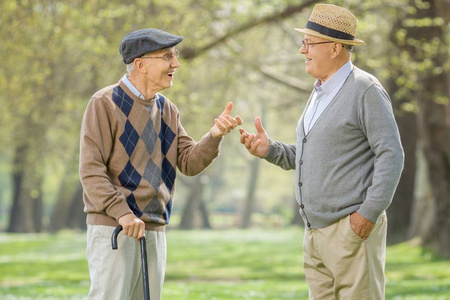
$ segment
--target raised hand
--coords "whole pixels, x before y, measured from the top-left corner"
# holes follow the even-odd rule
[[[239,129],[241,134],[240,142],[246,147],[250,154],[263,158],[267,153],[270,145],[269,138],[265,130],[262,125],[261,120],[258,116],[255,120],[255,126],[258,133],[254,134],[250,133],[241,128]]]
[[[230,114],[231,109],[232,111],[233,103],[229,102],[226,106],[224,111],[219,115],[219,117],[214,120],[215,125],[212,127],[211,131],[211,135],[216,138],[221,137],[227,134],[233,130],[236,126],[241,125],[243,124],[242,120],[239,116],[233,117]]]

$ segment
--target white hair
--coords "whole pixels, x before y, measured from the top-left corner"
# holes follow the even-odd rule
[[[128,74],[129,74],[135,70],[135,68],[134,61],[126,65],[127,70]]]
[[[349,52],[352,53],[354,50],[354,46],[352,45],[342,44],[343,48]]]

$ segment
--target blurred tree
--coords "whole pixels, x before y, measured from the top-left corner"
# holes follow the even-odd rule
[[[13,232],[27,232],[40,231],[42,227],[42,213],[43,209],[42,186],[44,177],[42,157],[49,148],[44,137],[53,114],[60,110],[60,102],[53,102],[57,95],[55,85],[61,84],[57,71],[59,67],[57,58],[61,55],[62,48],[57,49],[50,55],[47,47],[42,45],[50,46],[62,36],[60,32],[44,30],[49,28],[56,17],[55,8],[51,6],[46,8],[38,5],[30,5],[25,1],[3,1],[2,6],[2,38],[3,42],[2,55],[6,62],[2,70],[1,77],[3,98],[10,101],[2,101],[5,112],[9,117],[8,129],[11,133],[9,146],[13,149],[14,156],[12,168],[14,186],[13,191],[13,202],[8,231]]]
[[[297,48],[302,37],[291,29],[305,24],[315,0],[299,2],[292,0],[223,1],[191,0],[168,1],[160,0],[143,0],[133,1],[105,0],[91,1],[5,0],[0,3],[0,37],[3,41],[0,53],[3,63],[0,69],[0,118],[2,146],[0,153],[3,161],[10,160],[13,186],[9,230],[20,232],[40,231],[44,226],[42,214],[49,211],[51,231],[68,226],[82,226],[83,213],[77,170],[79,126],[86,103],[94,92],[117,81],[126,72],[117,49],[125,32],[144,27],[156,27],[185,36],[185,41],[180,45],[182,57],[174,87],[163,92],[179,106],[183,124],[190,134],[197,139],[212,126],[212,121],[229,100],[235,103],[234,111],[244,118],[246,129],[253,130],[253,118],[262,113],[262,100],[268,106],[264,122],[271,137],[291,143],[295,142],[295,126],[314,81],[303,70]],[[391,210],[391,224],[399,219],[398,232],[404,232],[409,214],[414,172],[415,147],[414,116],[419,113],[420,139],[424,141],[431,174],[440,178],[435,180],[436,204],[441,202],[439,224],[445,224],[445,195],[436,188],[445,186],[445,157],[435,151],[445,152],[446,142],[437,146],[437,137],[430,132],[448,137],[446,130],[448,91],[442,85],[448,69],[448,1],[412,1],[410,6],[405,4],[410,0],[380,1],[345,0],[337,3],[351,9],[360,18],[360,30],[369,46],[355,52],[355,65],[366,67],[387,83],[396,111],[408,161]],[[246,216],[255,211],[270,211],[275,203],[292,206],[293,185],[287,185],[294,175],[262,163],[255,184],[245,183],[251,170],[247,167],[252,158],[239,143],[239,135],[234,133],[224,141],[222,154],[208,172],[209,182],[204,188],[201,210],[206,221],[208,206],[231,211],[244,210],[245,197],[256,200],[248,205]],[[199,205],[187,205],[183,199],[199,187],[190,182],[185,193],[176,196],[181,205],[194,207],[198,214]],[[391,31],[392,46],[384,43]],[[442,18],[436,18],[430,11],[441,13]],[[438,91],[431,102],[430,91]],[[427,10],[421,7],[427,3],[433,8]]]
[[[412,216],[414,197],[414,191],[417,165],[416,163],[417,159],[416,155],[418,142],[417,129],[417,101],[414,100],[414,92],[409,86],[404,84],[403,78],[409,77],[411,70],[404,67],[407,62],[402,58],[403,41],[398,41],[398,34],[403,30],[402,23],[405,18],[405,7],[410,6],[405,1],[403,6],[394,6],[391,12],[395,17],[389,36],[390,45],[387,48],[388,56],[386,69],[388,70],[387,83],[387,88],[393,100],[393,105],[400,133],[405,155],[404,169],[391,205],[387,211],[389,219],[388,234],[388,243],[394,243],[401,242],[409,239],[410,225],[412,222]]]
[[[413,90],[418,101],[419,111],[418,117],[420,137],[423,143],[425,157],[428,164],[430,180],[435,206],[431,228],[423,238],[424,245],[435,249],[442,255],[450,256],[450,203],[450,146],[448,142],[450,138],[450,79],[448,71],[450,70],[449,41],[450,2],[445,0],[411,1],[411,9],[402,23],[404,42],[403,49],[405,54],[410,59],[407,67],[412,69]]]

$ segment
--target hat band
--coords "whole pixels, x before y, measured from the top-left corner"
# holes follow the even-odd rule
[[[306,27],[307,28],[318,32],[324,35],[334,38],[348,40],[353,40],[356,38],[355,37],[351,35],[344,32],[329,28],[319,24],[309,21],[308,20]]]

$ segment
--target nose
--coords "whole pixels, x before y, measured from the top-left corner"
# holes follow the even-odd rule
[[[181,65],[177,57],[175,56],[173,56],[173,59],[171,61],[171,67],[176,68],[180,67]]]
[[[306,45],[304,43],[301,47],[300,46],[299,53],[304,54],[308,52],[308,47],[304,46]]]

